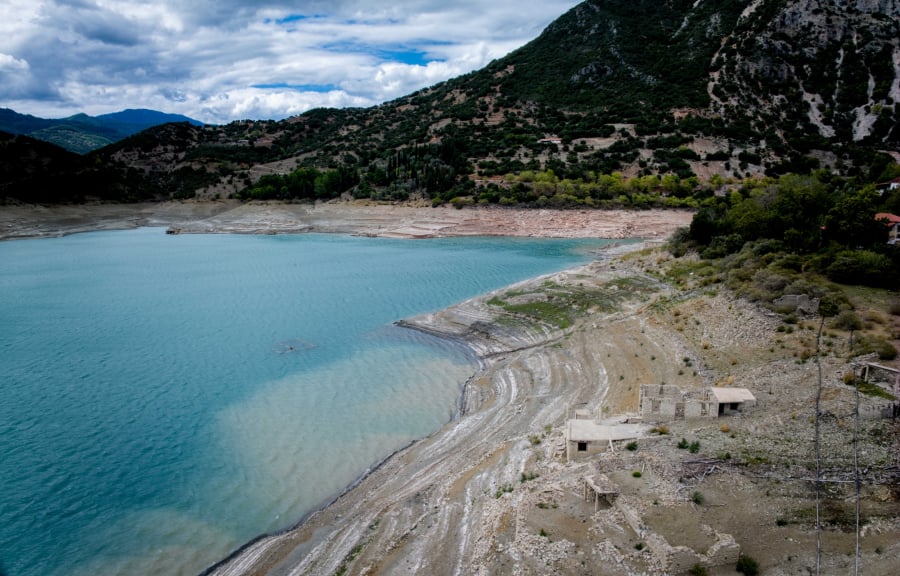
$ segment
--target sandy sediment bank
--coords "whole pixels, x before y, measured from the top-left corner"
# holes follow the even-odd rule
[[[460,210],[445,206],[436,208],[406,205],[384,205],[350,202],[303,204],[269,203],[242,203],[234,201],[202,202],[183,202],[49,206],[12,205],[0,207],[0,239],[47,237],[96,230],[126,229],[149,226],[165,227],[172,233],[229,233],[262,234],[320,232],[400,238],[421,238],[455,236],[503,236],[629,238],[664,238],[677,227],[689,224],[692,214],[686,211],[663,211],[511,209],[498,207],[470,207]]]

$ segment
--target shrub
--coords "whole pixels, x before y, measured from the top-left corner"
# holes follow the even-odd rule
[[[736,571],[747,576],[756,576],[759,572],[759,567],[757,562],[752,557],[741,555],[737,562]]]
[[[896,358],[898,353],[895,347],[889,342],[882,337],[872,337],[868,338],[860,338],[854,346],[854,354],[877,353],[880,360],[892,360]]]
[[[640,478],[642,475],[641,471],[636,470],[632,472],[632,476],[636,478]]]
[[[707,576],[708,572],[706,568],[699,564],[695,564],[688,572],[691,576]]]
[[[630,451],[636,451],[638,447],[638,443],[635,441],[633,441],[626,444],[626,449]]]
[[[705,499],[702,493],[698,491],[695,491],[692,495],[692,501],[694,504],[701,505],[704,503]]]
[[[520,475],[520,482],[523,483],[534,479],[538,477],[539,476],[538,474],[533,472],[529,473],[522,472]]]
[[[700,255],[705,259],[711,259],[720,258],[739,251],[743,245],[744,241],[742,236],[738,234],[732,234],[728,235],[716,236],[711,239],[708,247]]]
[[[690,231],[687,227],[680,227],[671,236],[667,247],[670,253],[677,258],[685,255],[693,246],[693,244],[691,240]]]
[[[896,316],[900,316],[900,300],[893,300],[890,304],[888,309],[889,313]]]
[[[851,310],[843,310],[834,319],[832,323],[833,327],[841,330],[850,331],[860,330],[862,327],[861,319]]]
[[[834,281],[848,284],[872,286],[878,287],[887,285],[892,275],[893,263],[888,256],[867,250],[846,250],[838,253],[826,270],[827,276]]]
[[[497,488],[494,494],[495,498],[501,498],[504,494],[513,492],[514,488],[509,484],[504,484]]]
[[[877,350],[878,356],[880,360],[894,360],[898,355],[898,351],[891,343],[884,340],[880,340],[877,345]]]

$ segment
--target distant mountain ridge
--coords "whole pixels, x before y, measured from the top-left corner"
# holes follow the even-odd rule
[[[204,126],[201,122],[179,114],[170,114],[148,109],[128,109],[118,112],[100,115],[94,117],[81,113],[69,117],[57,119],[47,119],[19,113],[7,108],[0,108],[0,130],[13,134],[21,134],[55,144],[72,152],[84,154],[121,140],[149,128],[168,123],[187,122],[196,126]]]

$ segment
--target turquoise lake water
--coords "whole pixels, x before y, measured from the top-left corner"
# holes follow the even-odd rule
[[[398,319],[434,310],[511,283],[585,262],[605,241],[469,238],[410,241],[330,235],[241,236],[237,235],[165,235],[163,229],[149,228],[0,243],[0,576],[197,574],[258,534],[286,528],[334,497],[370,467],[397,449],[433,432],[453,417],[462,386],[477,368],[474,359],[458,346],[392,325]]]

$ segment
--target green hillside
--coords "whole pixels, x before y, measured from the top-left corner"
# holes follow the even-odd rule
[[[895,64],[900,26],[900,5],[891,0],[839,4],[822,0],[631,0],[587,0],[560,17],[532,42],[479,70],[369,109],[318,109],[281,121],[241,121],[222,126],[164,125],[135,134],[91,154],[94,164],[117,172],[117,182],[140,180],[141,197],[280,199],[327,199],[342,195],[383,200],[419,199],[434,202],[575,206],[700,206],[706,197],[737,181],[824,170],[851,181],[868,182],[880,179],[900,148],[900,72]]]

